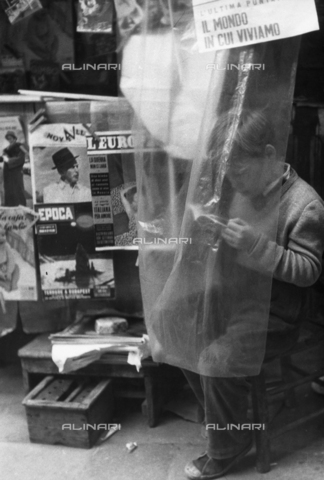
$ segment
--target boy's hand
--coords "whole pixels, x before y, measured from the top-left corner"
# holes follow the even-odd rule
[[[238,218],[229,220],[227,227],[223,231],[222,236],[226,243],[235,249],[240,250],[249,251],[253,246],[257,239],[257,235],[252,227],[244,221]]]

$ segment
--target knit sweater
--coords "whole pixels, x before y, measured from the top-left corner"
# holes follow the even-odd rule
[[[273,277],[270,312],[270,322],[269,327],[270,331],[284,331],[293,329],[300,315],[304,294],[304,288],[312,285],[320,277],[324,244],[324,203],[312,187],[298,177],[297,173],[293,169],[290,177],[282,186],[280,202],[277,235],[277,240],[271,240],[265,234],[260,235],[249,253],[250,257],[265,271],[273,271]]]

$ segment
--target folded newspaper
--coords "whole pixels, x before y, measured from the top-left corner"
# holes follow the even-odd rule
[[[52,360],[57,366],[60,373],[68,373],[83,368],[92,363],[99,360],[103,354],[110,352],[119,353],[128,353],[127,363],[136,367],[137,371],[139,371],[141,367],[141,361],[151,355],[149,345],[148,336],[144,335],[136,345],[131,345],[124,342],[108,344],[109,342],[101,344],[90,344],[92,345],[67,343],[65,344],[53,344],[52,349]]]
[[[60,373],[66,373],[80,369],[100,359],[101,356],[106,353],[121,353],[128,354],[127,362],[132,365],[136,366],[138,372],[141,367],[141,360],[151,356],[148,337],[145,333],[145,328],[143,320],[137,316],[125,315],[129,318],[130,328],[126,331],[117,335],[113,334],[107,335],[98,334],[95,330],[95,320],[98,315],[92,315],[86,314],[81,317],[77,316],[77,320],[71,325],[61,332],[53,334],[49,337],[52,342],[52,358],[54,362],[58,367]]]

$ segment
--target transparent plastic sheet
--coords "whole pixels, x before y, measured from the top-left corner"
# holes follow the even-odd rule
[[[138,192],[138,223],[141,240],[140,251],[140,273],[145,315],[154,360],[168,363],[206,375],[227,377],[258,374],[264,357],[269,315],[274,256],[266,252],[259,258],[230,246],[223,239],[222,232],[230,218],[239,218],[252,226],[257,235],[266,235],[270,243],[276,241],[281,183],[276,181],[283,174],[299,40],[295,38],[205,54],[197,53],[192,13],[187,4],[162,4],[169,14],[169,24],[160,23],[152,28],[149,17],[149,4],[144,9],[144,24],[124,44],[121,86],[123,93],[134,108],[137,118],[135,130],[138,134],[137,170]],[[260,146],[270,144],[276,150],[266,174],[256,172],[244,162],[238,139],[248,117],[265,124],[259,131],[261,135],[268,131],[266,138],[259,138]],[[155,143],[156,151],[143,153],[141,141],[144,135]],[[245,64],[262,64],[262,70],[244,69]],[[170,24],[180,17],[176,29]],[[205,68],[213,63],[216,68]],[[227,65],[240,66],[231,69]],[[183,16],[178,14],[184,8]]]
[[[284,165],[290,118],[299,39],[295,38],[264,43],[251,46],[201,54],[197,50],[191,2],[172,2],[160,1],[163,16],[153,23],[150,14],[150,2],[140,2],[144,20],[123,41],[121,90],[133,107],[137,118],[134,128],[138,135],[137,167],[138,199],[137,219],[140,239],[140,274],[145,316],[154,359],[210,376],[241,376],[258,374],[264,358],[269,317],[272,279],[275,259],[271,249],[265,248],[261,253],[256,247],[260,238],[266,238],[269,245],[276,241],[282,176],[286,170]],[[238,219],[253,227],[255,241],[247,250],[234,247],[225,240],[224,232],[230,219]],[[143,152],[143,136],[155,143],[155,151]],[[261,65],[261,68],[245,68],[247,64]]]

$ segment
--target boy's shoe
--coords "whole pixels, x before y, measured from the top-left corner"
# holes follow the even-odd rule
[[[249,452],[252,447],[252,442],[243,451],[236,456],[220,460],[209,457],[206,452],[201,455],[195,460],[187,464],[185,468],[185,472],[187,476],[190,480],[209,480],[216,479],[222,477],[226,473],[240,460]]]

